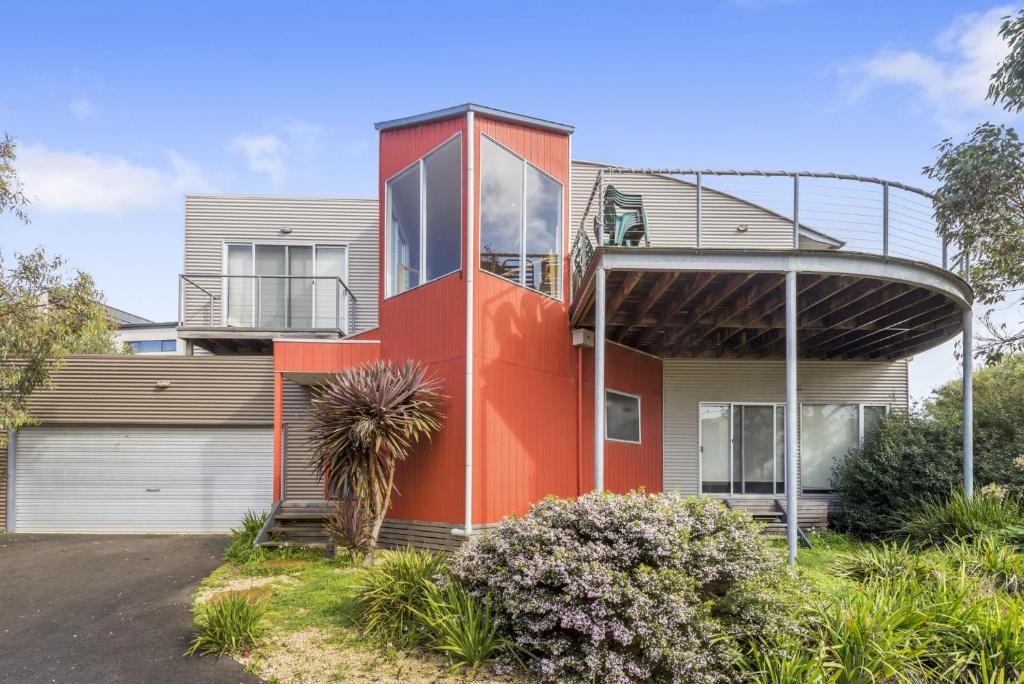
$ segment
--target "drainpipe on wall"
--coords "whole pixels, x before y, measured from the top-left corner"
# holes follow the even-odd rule
[[[466,288],[466,374],[465,397],[465,447],[464,524],[462,528],[451,530],[453,535],[469,537],[472,533],[473,435],[474,395],[474,273],[476,268],[475,251],[475,199],[474,190],[475,168],[475,152],[474,111],[468,111],[467,116],[466,152],[467,156],[467,225]]]

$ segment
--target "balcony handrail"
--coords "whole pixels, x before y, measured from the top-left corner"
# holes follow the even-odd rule
[[[319,275],[245,274],[208,273],[179,273],[179,315],[178,326],[186,325],[186,283],[209,297],[209,324],[214,327],[216,318],[215,312],[216,308],[215,301],[221,299],[221,295],[214,293],[195,282],[196,279],[244,279],[255,280],[253,311],[254,321],[257,328],[262,327],[262,284],[264,279],[291,281],[325,281],[332,283],[337,293],[335,304],[335,323],[338,329],[350,333],[354,322],[353,311],[358,299],[341,276]],[[342,327],[342,302],[345,298],[345,328]],[[285,314],[287,317],[290,300],[285,301]]]
[[[255,279],[262,278],[308,280],[336,280],[355,304],[357,298],[341,276],[321,276],[258,274],[229,274],[207,273],[185,273],[178,276],[189,283],[211,296],[217,297],[193,282],[190,278],[246,278]]]
[[[702,227],[701,223],[703,176],[770,177],[792,178],[792,217],[759,203],[763,209],[793,221],[793,247],[798,249],[801,230],[809,227],[800,222],[800,178],[811,178],[850,181],[876,185],[882,188],[881,209],[881,250],[883,255],[890,256],[890,220],[897,226],[896,242],[916,242],[898,231],[904,230],[906,221],[901,217],[899,204],[890,212],[890,190],[897,190],[923,197],[930,202],[934,201],[934,194],[922,188],[873,176],[825,171],[821,172],[809,171],[677,168],[602,166],[598,170],[579,221],[578,235],[588,233],[588,223],[593,213],[595,248],[604,244],[604,220],[600,211],[595,210],[595,203],[599,201],[606,183],[611,177],[629,175],[672,176],[694,176],[696,192],[695,221],[697,248],[701,247]],[[945,270],[955,270],[966,261],[963,251],[950,261],[949,252],[950,245],[931,228],[935,241],[931,246],[918,242],[921,246],[936,249],[935,262],[940,261]],[[857,232],[857,239],[876,239],[877,235]],[[733,195],[740,201],[755,204],[750,200],[738,195]],[[715,189],[715,193],[730,195],[727,191]],[[576,239],[571,252],[573,256],[578,246]],[[927,242],[927,238],[922,235],[918,239]],[[905,244],[896,248],[907,248]],[[891,212],[896,218],[890,219]]]

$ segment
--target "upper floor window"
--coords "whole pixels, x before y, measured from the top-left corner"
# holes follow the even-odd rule
[[[396,295],[440,277],[459,270],[461,266],[461,160],[461,133],[388,181],[386,185],[386,296]]]
[[[176,339],[168,339],[166,340],[151,340],[133,341],[128,343],[128,347],[135,353],[164,353],[176,351]]]
[[[562,185],[549,175],[490,139],[482,135],[481,149],[480,232],[480,268],[558,299],[561,291],[562,216]]]

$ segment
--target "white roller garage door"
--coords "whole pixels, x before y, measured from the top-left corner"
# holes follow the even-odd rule
[[[245,511],[270,509],[272,497],[273,463],[273,432],[268,428],[138,427],[68,427],[47,426],[22,429],[16,437],[13,529],[20,532],[224,532],[238,525]]]

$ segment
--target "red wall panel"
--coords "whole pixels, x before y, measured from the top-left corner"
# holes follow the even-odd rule
[[[421,444],[397,470],[395,497],[390,515],[396,518],[457,523],[463,519],[465,395],[465,312],[466,292],[464,271],[448,275],[387,299],[383,295],[384,272],[385,186],[387,180],[456,134],[462,132],[465,151],[465,116],[452,119],[383,132],[380,136],[380,209],[379,232],[380,266],[379,281],[382,285],[380,292],[379,326],[375,336],[381,340],[380,357],[401,361],[412,359],[426,364],[431,374],[440,380],[445,398],[445,425],[429,443]],[[466,222],[464,196],[463,207],[462,256],[466,265]],[[463,154],[463,188],[465,184],[467,164]]]
[[[641,441],[639,445],[605,440],[605,490],[622,493],[642,486],[647,492],[660,492],[663,488],[663,420],[662,363],[660,359],[609,342],[606,346],[605,388],[641,396]],[[594,477],[593,459],[594,429],[594,350],[586,350],[583,355],[583,423],[582,478],[584,492],[593,489]]]
[[[336,372],[350,367],[377,360],[380,356],[380,344],[373,341],[345,341],[335,342],[274,342],[274,370],[278,372]]]

